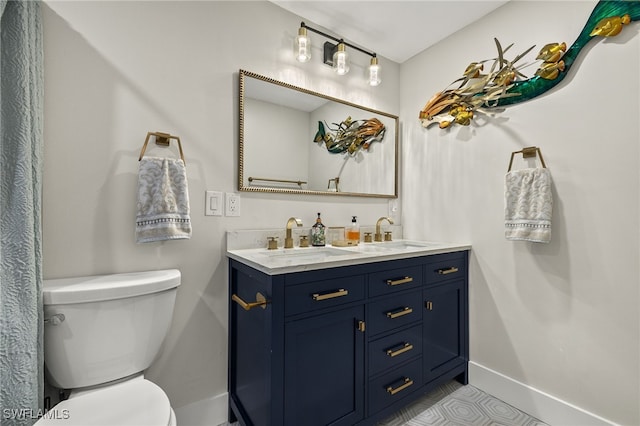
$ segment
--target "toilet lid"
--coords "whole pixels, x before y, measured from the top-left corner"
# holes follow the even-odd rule
[[[142,379],[130,381],[83,393],[61,402],[51,409],[47,414],[48,418],[43,416],[36,425],[95,426],[165,426],[169,424],[171,409],[168,398],[161,388],[147,380]]]

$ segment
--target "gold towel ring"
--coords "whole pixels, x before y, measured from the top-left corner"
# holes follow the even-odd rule
[[[536,157],[536,152],[539,157],[543,168],[546,168],[546,165],[542,156],[541,151],[538,147],[532,146],[534,147],[526,147],[519,151],[512,152],[508,168],[508,172],[511,171],[513,160],[515,154],[522,153],[524,158],[529,158]]]
[[[147,145],[151,136],[156,136],[155,143],[158,145],[169,146],[171,138],[177,140],[180,156],[180,157],[185,164],[184,156],[179,136],[173,136],[167,133],[159,132],[148,132],[139,157],[140,162],[146,150]]]

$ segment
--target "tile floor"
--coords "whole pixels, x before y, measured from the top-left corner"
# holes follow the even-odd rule
[[[452,381],[442,385],[436,389],[377,425],[380,426],[533,426],[549,426],[539,420],[484,392],[470,385],[464,386],[456,381]]]
[[[378,424],[378,426],[549,426],[539,420],[480,390],[470,385],[464,386],[454,381],[442,385],[428,394]],[[222,426],[235,426],[239,423],[229,424],[225,422]]]

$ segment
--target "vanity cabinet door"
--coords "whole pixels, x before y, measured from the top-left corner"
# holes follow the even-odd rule
[[[272,380],[272,358],[268,355],[274,352],[272,322],[274,305],[270,303],[263,309],[259,307],[248,310],[243,309],[238,303],[231,301],[229,307],[229,346],[231,355],[229,359],[229,384],[230,398],[234,404],[241,408],[247,421],[256,426],[273,426],[278,423],[273,420],[272,399],[275,395],[270,391]],[[249,302],[256,301],[256,293],[260,293],[268,299],[272,299],[269,283],[260,279],[259,274],[241,266],[236,268],[232,261],[230,269],[231,282],[230,293],[238,296],[243,300]]]
[[[467,359],[466,334],[467,336],[466,291],[465,280],[457,280],[425,289],[423,295],[424,304],[423,329],[423,341],[424,379],[425,383],[458,366],[466,363]]]
[[[362,419],[364,414],[364,332],[359,330],[358,322],[364,320],[364,305],[359,305],[285,324],[284,400],[285,426],[321,426],[330,425],[335,426],[352,425]]]

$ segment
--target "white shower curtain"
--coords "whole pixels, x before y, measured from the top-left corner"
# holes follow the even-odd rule
[[[1,426],[32,425],[41,413],[43,389],[42,305],[41,218],[41,200],[43,109],[43,51],[40,1],[24,1],[0,0],[0,304],[0,422]]]

